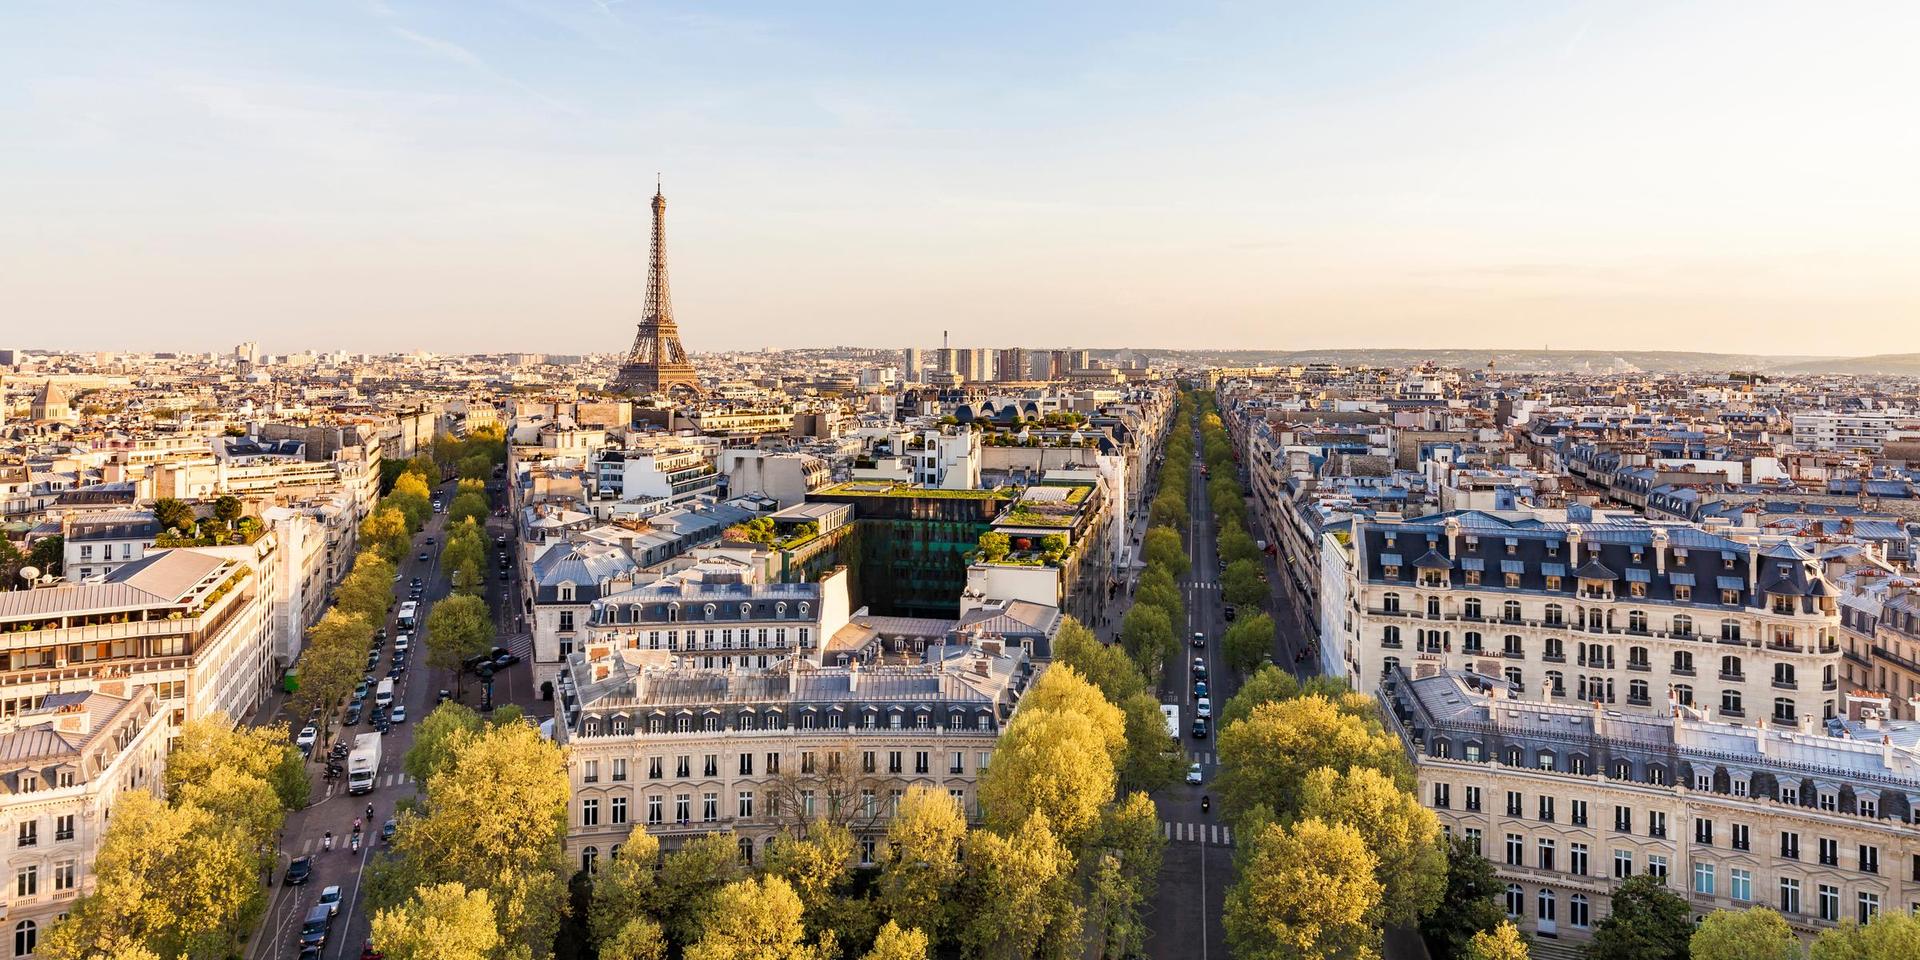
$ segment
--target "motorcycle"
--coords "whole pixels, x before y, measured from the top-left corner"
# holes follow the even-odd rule
[[[358,853],[361,843],[361,835],[357,832],[351,835],[349,843],[351,852]]]
[[[333,834],[329,831],[324,834],[323,841],[323,850],[330,851],[333,845]]]
[[[1204,813],[1210,810],[1210,797],[1205,795],[1201,799],[1201,808]]]

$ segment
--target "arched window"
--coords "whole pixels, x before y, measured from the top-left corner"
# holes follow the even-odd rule
[[[1562,606],[1557,604],[1549,604],[1545,607],[1544,618],[1544,622],[1549,625],[1557,626],[1564,623],[1564,614]]]
[[[680,606],[677,602],[668,604],[666,612],[668,622],[676,622],[679,620]]]
[[[1391,613],[1400,611],[1400,597],[1398,593],[1394,592],[1388,592],[1382,596],[1382,610]]]
[[[1672,621],[1672,633],[1684,637],[1692,636],[1694,631],[1694,624],[1691,616],[1684,614],[1675,615]]]
[[[581,853],[581,870],[590,874],[595,872],[597,864],[598,852],[597,848],[593,846],[586,846]]]
[[[752,838],[743,836],[738,841],[739,857],[741,864],[752,866],[754,854]]]
[[[1524,910],[1524,891],[1518,884],[1509,883],[1506,888],[1505,897],[1505,906],[1507,914],[1511,917],[1519,917]]]
[[[744,620],[752,619],[752,606],[750,602],[742,602],[739,606],[740,618]]]
[[[1481,601],[1477,598],[1467,598],[1463,603],[1463,615],[1468,618],[1477,619],[1482,616],[1482,612]]]
[[[1683,706],[1693,706],[1694,692],[1692,686],[1685,684],[1675,684],[1672,688],[1674,699]]]
[[[22,920],[15,926],[14,957],[25,957],[33,955],[37,950],[37,924],[31,920]]]
[[[1737,641],[1741,639],[1741,624],[1737,619],[1728,618],[1721,620],[1721,640]]]
[[[1586,895],[1576,893],[1569,896],[1569,923],[1575,927],[1586,928],[1590,923],[1590,903]]]
[[[1556,906],[1555,893],[1550,889],[1542,887],[1537,893],[1537,915],[1540,920],[1550,922],[1556,920]]]
[[[1503,619],[1510,621],[1519,621],[1521,618],[1522,610],[1521,605],[1518,601],[1512,600],[1508,600],[1503,605]]]
[[[798,604],[798,609],[797,614],[800,619],[808,619],[810,604],[803,601]]]
[[[786,604],[783,600],[775,604],[776,619],[785,619],[786,613]]]
[[[704,606],[703,618],[710,621],[715,619],[716,611],[716,605],[709,603]]]
[[[1791,723],[1796,722],[1796,707],[1794,702],[1791,698],[1783,697],[1777,697],[1774,701],[1773,718],[1776,722]]]

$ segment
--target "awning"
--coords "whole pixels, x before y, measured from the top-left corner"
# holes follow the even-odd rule
[[[1385,566],[1400,566],[1404,565],[1401,555],[1396,553],[1384,553],[1380,555],[1381,563]]]
[[[1745,580],[1739,577],[1734,577],[1722,576],[1717,579],[1718,588],[1724,590],[1735,590],[1737,591],[1746,589],[1746,584]]]
[[[1673,585],[1691,587],[1695,585],[1695,578],[1693,574],[1682,572],[1674,572],[1669,575],[1669,579]]]
[[[1556,563],[1543,563],[1541,565],[1541,571],[1544,576],[1548,576],[1565,577],[1566,571],[1564,564]]]
[[[1468,571],[1483,572],[1485,568],[1484,560],[1480,558],[1462,558],[1460,562],[1462,569]]]
[[[1502,572],[1506,574],[1517,574],[1524,573],[1525,566],[1523,561],[1511,560],[1503,560],[1501,563]]]
[[[1650,583],[1650,571],[1638,568],[1629,568],[1624,571],[1628,582]]]

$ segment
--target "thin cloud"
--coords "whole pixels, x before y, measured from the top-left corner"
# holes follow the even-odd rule
[[[472,51],[454,42],[428,36],[400,27],[389,28],[394,34],[442,57],[475,69],[490,70],[484,60]]]

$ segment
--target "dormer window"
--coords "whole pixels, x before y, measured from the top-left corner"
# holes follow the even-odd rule
[[[740,617],[742,620],[752,619],[752,606],[750,602],[744,602],[739,605]]]
[[[716,606],[710,602],[704,606],[703,618],[710,621],[716,618]]]
[[[575,585],[571,582],[563,582],[556,586],[556,599],[561,602],[573,602],[575,599]]]
[[[806,602],[801,602],[798,606],[798,615],[800,619],[807,619],[809,614],[809,604]]]

